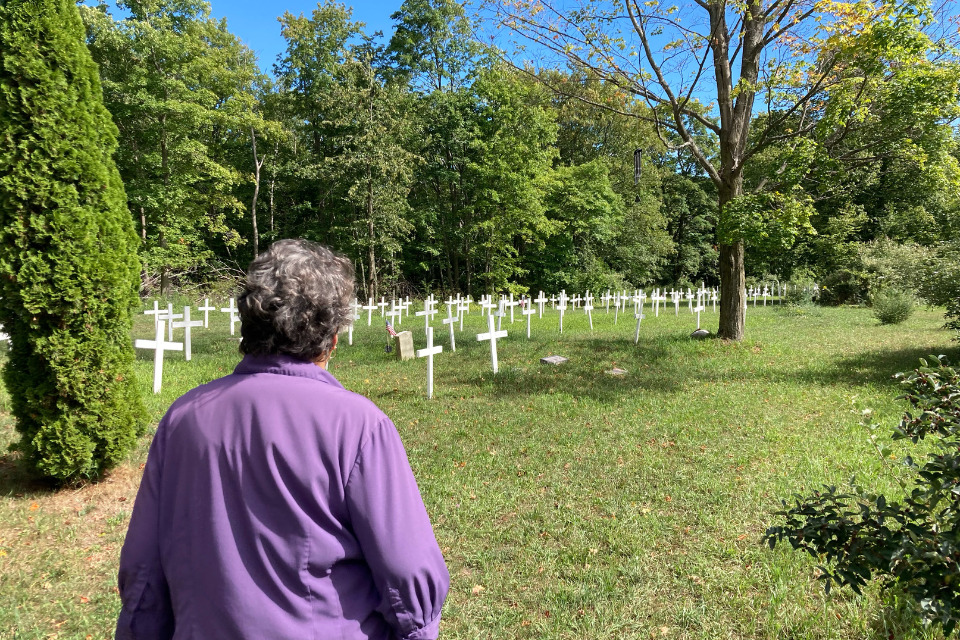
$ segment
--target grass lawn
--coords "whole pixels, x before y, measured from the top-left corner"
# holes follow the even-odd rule
[[[358,319],[352,348],[344,339],[330,370],[346,387],[370,397],[394,420],[404,441],[453,579],[441,629],[444,638],[939,638],[940,634],[914,628],[873,585],[863,599],[844,589],[825,598],[813,560],[782,548],[770,552],[760,541],[782,497],[856,477],[863,486],[894,493],[897,460],[881,461],[868,443],[862,413],[866,408],[891,431],[905,407],[891,374],[913,368],[929,353],[960,356],[938,310],[920,310],[902,326],[880,326],[868,310],[855,308],[795,310],[750,306],[747,315],[747,337],[741,344],[689,340],[696,321],[683,306],[678,319],[671,311],[643,320],[639,345],[633,345],[634,319],[595,309],[592,333],[582,312],[567,312],[561,337],[554,311],[535,321],[529,342],[520,313],[499,347],[500,374],[492,376],[488,345],[474,338],[486,325],[474,309],[457,335],[457,353],[449,353],[447,328],[436,323],[435,336],[446,349],[435,360],[435,399],[425,400],[425,361],[398,362],[385,354],[382,321]],[[0,638],[110,638],[119,604],[115,589],[117,560],[150,438],[148,433],[127,462],[95,485],[53,492],[24,481],[11,454],[0,455]],[[225,314],[216,313],[210,330],[195,332],[192,363],[168,353],[162,394],[152,395],[152,352],[139,352],[137,368],[154,426],[173,399],[196,385],[230,372],[238,361],[237,339],[229,336]],[[0,452],[15,439],[7,398],[0,391]],[[424,346],[423,321],[410,315],[397,329],[412,329],[418,349]],[[540,356],[562,354],[570,361],[560,366],[541,365]],[[141,316],[133,333],[152,338],[152,322]],[[715,330],[716,314],[706,312],[703,325]],[[622,378],[604,373],[614,365],[628,371]],[[894,447],[898,459],[910,444]]]

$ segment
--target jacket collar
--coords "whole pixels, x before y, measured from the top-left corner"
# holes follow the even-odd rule
[[[329,372],[313,363],[284,354],[262,356],[246,355],[235,369],[234,374],[245,375],[263,373],[301,377],[312,379],[327,383],[339,388],[343,388],[342,384]]]

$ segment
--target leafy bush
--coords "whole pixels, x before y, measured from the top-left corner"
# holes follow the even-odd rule
[[[797,494],[794,505],[776,513],[786,522],[768,529],[764,538],[772,548],[782,540],[823,562],[821,578],[828,593],[832,585],[848,586],[857,593],[875,576],[885,589],[893,588],[909,596],[923,622],[940,624],[949,636],[960,622],[960,373],[941,356],[926,362],[911,375],[897,374],[912,408],[904,414],[892,437],[895,441],[909,438],[915,444],[929,436],[937,438],[936,449],[921,466],[908,455],[903,463],[915,473],[912,482],[899,481],[903,492],[902,502],[892,502],[882,495],[874,495],[857,486],[841,493],[832,485],[805,497]],[[877,449],[886,460],[891,451],[880,445]]]
[[[861,244],[859,248],[859,256],[862,266],[862,276],[867,292],[872,296],[881,290],[890,287],[901,290],[914,291],[919,288],[923,266],[933,255],[932,249],[911,242],[901,243],[885,238]]]
[[[958,332],[957,339],[960,340],[960,241],[955,241],[948,243],[944,243],[937,247],[935,254],[929,257],[922,271],[920,290],[922,297],[929,303],[946,307],[947,328],[951,328]]]
[[[912,314],[916,304],[915,296],[908,292],[893,288],[885,288],[876,293],[872,298],[873,315],[883,324],[898,324],[908,319]]]

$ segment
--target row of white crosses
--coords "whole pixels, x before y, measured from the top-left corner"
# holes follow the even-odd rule
[[[171,303],[164,309],[160,309],[158,302],[154,301],[153,309],[144,310],[144,315],[152,315],[155,323],[155,336],[153,340],[136,339],[134,344],[135,348],[154,350],[154,380],[153,389],[154,393],[160,393],[162,380],[163,356],[166,351],[184,351],[186,361],[192,361],[192,328],[209,328],[209,311],[216,311],[216,307],[210,305],[209,299],[205,297],[204,304],[197,309],[205,314],[203,320],[191,320],[191,306],[186,306],[182,314],[175,314]],[[219,310],[229,314],[230,332],[235,336],[235,326],[239,319],[235,298],[231,298],[228,307]],[[184,342],[173,342],[173,329],[184,329]]]

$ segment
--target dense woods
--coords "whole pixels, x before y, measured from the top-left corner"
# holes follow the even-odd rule
[[[695,95],[678,111],[627,85],[594,57],[569,55],[553,68],[528,66],[478,43],[467,11],[453,0],[407,0],[395,15],[392,34],[367,33],[343,4],[322,1],[310,15],[282,14],[277,25],[288,45],[277,61],[259,61],[201,1],[128,0],[121,12],[107,5],[81,6],[90,51],[100,67],[105,102],[119,128],[118,164],[141,245],[143,288],[150,293],[237,269],[275,238],[299,236],[330,244],[354,259],[363,297],[453,290],[473,293],[719,283],[721,246],[743,245],[745,278],[820,282],[829,303],[866,301],[872,290],[889,285],[933,292],[929,277],[955,247],[960,230],[960,141],[955,129],[960,74],[952,48],[936,35],[943,25],[923,5],[868,5],[833,12],[834,34],[806,45],[817,74],[793,72],[792,83],[757,72],[756,91],[794,91],[806,106],[796,110],[751,109],[736,193],[719,194],[714,168],[723,165],[723,120]],[[596,54],[618,43],[597,38]],[[799,5],[779,3],[786,16]]]

